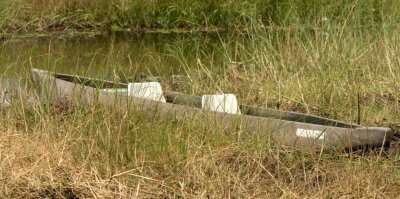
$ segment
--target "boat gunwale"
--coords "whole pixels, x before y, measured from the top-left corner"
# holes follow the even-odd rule
[[[263,116],[247,114],[242,114],[242,115],[254,117],[273,119],[278,120],[282,120],[288,122],[292,122],[302,124],[316,125],[327,128],[353,129],[354,130],[358,129],[373,128],[383,128],[390,129],[385,127],[368,127],[336,120],[331,119],[318,116],[289,111],[278,110],[256,107],[249,105],[242,105],[241,103],[240,108],[253,108],[261,110],[272,110],[281,113],[296,114],[294,115],[305,117],[312,117],[316,119],[324,120],[328,123],[322,124],[308,122],[304,122],[297,120],[289,120],[282,118],[272,116],[266,117],[268,116]],[[95,78],[75,75],[66,74],[62,73],[57,73],[39,69],[32,69],[33,71],[38,72],[44,74],[50,75],[55,78],[73,84],[78,84],[92,88],[97,89],[104,94],[108,95],[121,96],[126,96],[126,93],[114,92],[109,92],[101,90],[105,88],[111,88],[109,87],[99,88],[95,86],[86,85],[81,81],[96,81],[106,83],[112,85],[116,85],[115,89],[116,88],[124,88],[128,86],[128,84],[120,82],[116,82],[112,81]],[[173,92],[163,91],[165,94],[170,95],[178,94],[179,95],[184,95],[184,97],[199,98],[199,96],[177,93],[179,92]],[[166,96],[167,102],[174,105],[183,105],[181,104],[173,103],[174,101],[168,100],[170,98]],[[331,125],[331,123],[335,123],[344,125],[348,125],[347,127]],[[193,105],[189,108],[202,109]],[[80,81],[76,83],[73,80],[76,79]],[[67,81],[66,78],[70,78]],[[224,114],[229,114],[228,112]],[[231,115],[236,115],[235,113]]]
[[[240,123],[244,122],[244,128],[252,132],[266,131],[271,133],[272,139],[281,144],[286,145],[303,148],[318,148],[343,146],[345,148],[350,148],[366,146],[384,146],[392,140],[393,129],[385,127],[377,127],[355,126],[351,128],[342,127],[330,125],[325,125],[288,120],[278,118],[244,114],[240,115],[220,112],[215,112],[211,112],[220,121],[228,125],[233,123],[236,117]],[[101,99],[105,99],[112,95],[114,98],[119,95],[123,101],[127,100],[128,104],[132,101],[134,105],[140,105],[148,108],[153,105],[162,109],[160,113],[164,114],[170,111],[175,112],[178,117],[186,115],[187,113],[195,115],[205,113],[203,109],[193,106],[183,104],[167,102],[168,103],[157,103],[157,101],[142,99],[141,98],[129,97],[126,93],[110,92],[94,87],[87,86],[83,84],[79,84],[56,77],[57,75],[67,77],[70,79],[77,77],[91,81],[95,81],[104,82],[119,86],[125,86],[127,84],[74,75],[68,75],[37,69],[31,69],[33,79],[36,84],[42,84],[45,79],[49,78],[50,81],[54,81],[55,85],[51,86],[52,89],[57,88],[63,88],[62,92],[71,93],[68,97],[75,97],[73,89],[76,85],[81,85],[84,93],[89,94],[93,92],[99,92]],[[301,130],[316,132],[322,133],[315,137],[311,137],[297,134]],[[60,91],[54,90],[52,91],[57,93]]]

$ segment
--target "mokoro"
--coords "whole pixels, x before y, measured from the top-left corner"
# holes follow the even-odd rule
[[[143,99],[130,96],[125,91],[128,84],[101,80],[92,78],[56,73],[38,69],[31,69],[32,80],[41,90],[46,92],[50,100],[62,99],[67,100],[76,101],[82,104],[98,103],[103,105],[118,106],[127,108],[132,107],[143,110],[157,110],[153,112],[159,115],[173,115],[177,117],[187,117],[196,118],[209,117],[216,117],[213,121],[225,126],[239,126],[241,130],[252,133],[262,133],[270,135],[271,139],[278,144],[293,146],[300,148],[341,147],[347,148],[369,146],[381,146],[390,142],[393,132],[390,128],[378,127],[368,127],[306,114],[282,111],[271,109],[254,107],[240,104],[241,114],[231,114],[227,113],[206,111],[201,109],[201,97],[171,92],[164,92],[167,103],[156,101]],[[120,92],[110,92],[110,90],[118,91]]]

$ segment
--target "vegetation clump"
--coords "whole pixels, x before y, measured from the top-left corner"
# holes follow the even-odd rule
[[[241,1],[82,0],[1,0],[0,5],[0,28],[3,35],[51,33],[61,31],[59,36],[44,38],[17,38],[0,41],[0,90],[7,86],[13,97],[13,107],[0,110],[0,198],[220,198],[224,197],[259,198],[398,198],[400,182],[399,162],[400,155],[398,142],[394,142],[389,150],[384,148],[352,150],[336,149],[301,150],[276,144],[267,134],[249,134],[237,129],[213,128],[205,117],[204,123],[195,123],[191,118],[155,117],[150,113],[133,110],[121,111],[96,105],[84,107],[79,104],[62,101],[56,104],[43,100],[26,76],[32,67],[123,82],[142,81],[159,81],[165,90],[198,95],[220,92],[234,93],[241,103],[283,110],[302,112],[370,126],[392,126],[400,121],[399,79],[400,69],[399,0],[334,1],[299,1],[295,0]],[[136,31],[188,32],[218,30],[212,34],[148,34],[122,36],[118,34],[90,35],[82,39],[62,31],[102,31],[103,32]]]
[[[239,31],[252,27],[287,27],[304,28],[308,27],[315,28],[320,28],[330,24],[334,27],[380,27],[394,24],[399,18],[399,2],[394,0],[386,1],[371,0],[363,1],[307,1],[285,0],[272,0],[264,1],[260,0],[246,1],[200,1],[196,0],[186,1],[177,0],[173,1],[153,0],[100,0],[96,1],[90,0],[51,0],[47,1],[39,0],[3,0],[0,4],[0,28],[5,32],[43,32],[57,30],[61,31],[71,29],[75,30],[88,29],[119,31],[139,31],[160,29],[202,31],[221,29],[232,31]]]

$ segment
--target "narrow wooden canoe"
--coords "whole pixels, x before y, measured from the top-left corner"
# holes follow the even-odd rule
[[[376,127],[366,127],[344,122],[311,115],[254,107],[240,104],[241,114],[234,114],[206,111],[201,109],[201,97],[171,92],[164,92],[167,103],[162,102],[137,98],[130,96],[125,92],[127,84],[71,75],[56,73],[38,69],[32,69],[31,73],[34,83],[40,87],[47,95],[52,100],[61,99],[75,101],[83,104],[98,103],[103,105],[116,106],[116,105],[125,109],[132,107],[143,110],[153,110],[154,113],[161,116],[172,115],[175,117],[190,117],[195,120],[201,121],[208,117],[213,117],[212,121],[219,125],[236,128],[252,133],[261,133],[269,135],[274,142],[278,144],[303,148],[316,147],[314,148],[327,147],[342,147],[347,148],[369,146],[381,146],[390,142],[393,133],[390,128]]]

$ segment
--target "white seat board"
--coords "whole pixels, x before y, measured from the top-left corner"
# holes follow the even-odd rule
[[[132,96],[134,97],[152,100],[164,102],[166,102],[166,100],[164,96],[163,97],[163,92],[161,86],[159,82],[144,82],[142,83],[129,83],[128,86],[128,96]]]
[[[206,110],[229,113],[234,114],[241,114],[239,106],[235,95],[231,94],[218,94],[216,95],[203,95],[202,98],[202,108]]]

